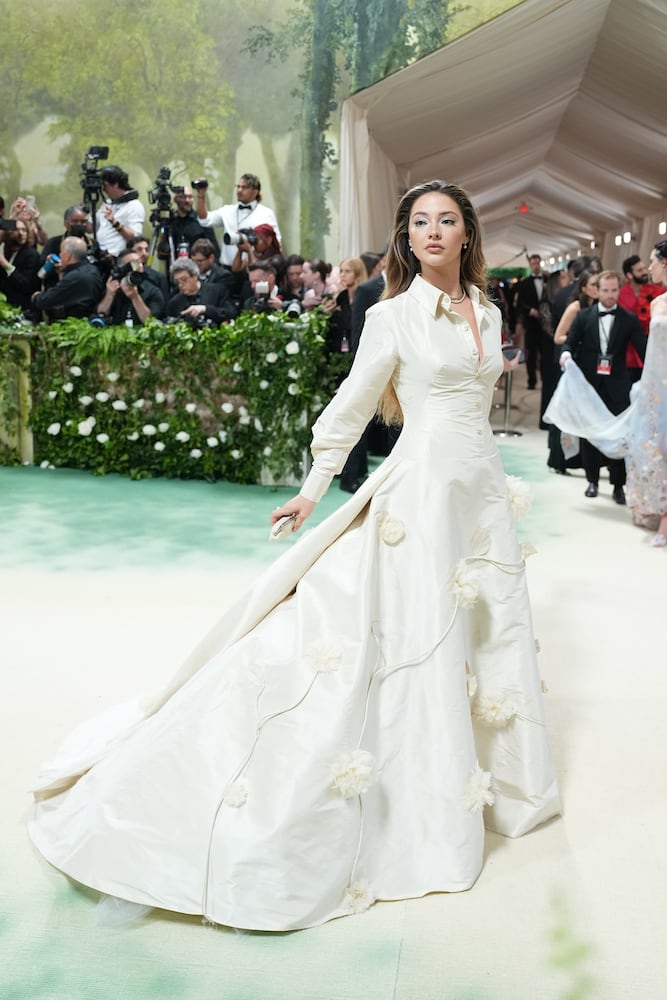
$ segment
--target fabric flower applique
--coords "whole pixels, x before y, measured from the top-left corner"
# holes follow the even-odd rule
[[[495,795],[491,789],[492,781],[491,773],[486,771],[482,770],[479,764],[475,764],[470,776],[463,800],[466,809],[474,813],[481,812],[485,805],[492,805],[495,800]]]
[[[377,515],[380,537],[385,543],[391,546],[397,545],[405,536],[405,524],[400,520],[392,517],[386,512],[381,512]]]
[[[364,912],[376,901],[367,881],[363,880],[357,880],[349,884],[345,889],[344,902],[346,907],[350,913],[357,914]]]
[[[344,751],[337,756],[331,766],[331,788],[345,799],[353,798],[365,793],[377,779],[376,764],[375,757],[366,751],[360,750]]]
[[[489,727],[497,729],[505,728],[509,724],[516,714],[516,707],[508,696],[479,695],[473,703],[472,712],[473,716]]]
[[[310,643],[306,650],[306,659],[318,672],[325,673],[329,673],[337,671],[340,666],[342,658],[342,649],[339,644],[326,639],[318,639]]]
[[[478,574],[475,568],[464,558],[459,561],[455,569],[452,588],[459,606],[463,608],[470,608],[475,604],[479,597],[479,581]]]
[[[233,808],[239,808],[246,803],[248,796],[247,786],[241,781],[233,781],[227,788],[224,794],[224,803]]]
[[[530,509],[532,502],[532,497],[530,487],[519,477],[511,475],[506,475],[506,483],[510,507],[515,518],[518,519],[524,516]]]

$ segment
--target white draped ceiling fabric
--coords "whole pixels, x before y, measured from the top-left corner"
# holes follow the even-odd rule
[[[667,0],[525,0],[521,4],[416,63],[349,98],[343,106],[341,145],[341,258],[367,250],[379,250],[387,240],[396,200],[409,185],[438,176],[466,188],[482,217],[488,265],[525,264],[524,248],[547,259],[589,251],[593,239],[606,266],[618,267],[623,258],[637,252],[645,259],[658,238],[658,224],[667,218]],[[615,236],[630,232],[631,242],[616,247]]]

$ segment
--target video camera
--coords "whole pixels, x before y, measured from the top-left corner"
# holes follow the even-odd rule
[[[102,170],[99,166],[99,161],[109,159],[109,146],[90,146],[81,165],[82,176],[79,181],[84,192],[84,205],[89,210],[94,207],[94,203],[100,199],[102,188]]]
[[[171,218],[171,194],[184,194],[184,186],[178,186],[170,184],[171,170],[164,165],[160,170],[154,182],[155,186],[148,192],[149,202],[157,207],[151,213],[150,219],[153,223],[168,222]]]

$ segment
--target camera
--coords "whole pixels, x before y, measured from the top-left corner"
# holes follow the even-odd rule
[[[283,310],[285,316],[292,318],[296,318],[300,316],[302,312],[302,307],[300,301],[297,299],[293,299],[286,303]]]
[[[123,264],[111,266],[110,277],[123,283],[137,286],[141,285],[144,279],[144,273],[137,269],[138,265],[137,261],[133,260]]]
[[[16,220],[10,219],[0,218],[0,231],[15,231],[17,228]]]
[[[102,171],[99,167],[99,161],[108,159],[110,147],[95,145],[90,146],[81,165],[81,173],[80,184],[84,192],[84,203],[87,207],[99,199],[102,188]]]
[[[236,234],[232,234],[225,232],[223,235],[223,240],[226,245],[233,245],[237,246],[244,242],[248,242],[251,246],[255,246],[257,243],[258,237],[252,228],[241,228]]]
[[[269,286],[269,282],[265,281],[257,281],[255,288],[255,295],[258,299],[261,298],[268,298],[270,290]]]
[[[70,226],[69,235],[74,237],[85,238],[87,234],[87,227],[85,223],[83,224],[73,224]]]
[[[191,180],[191,187],[195,190],[207,190],[208,186],[208,180],[205,178],[200,178]]]

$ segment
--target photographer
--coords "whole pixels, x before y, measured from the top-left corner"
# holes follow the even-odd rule
[[[133,250],[126,249],[119,254],[116,263],[106,283],[106,291],[98,306],[98,312],[105,317],[108,325],[141,325],[150,317],[160,318],[164,317],[164,299],[159,289],[144,277],[143,265],[137,253]]]
[[[64,213],[64,234],[50,237],[44,246],[40,258],[40,264],[43,269],[45,263],[55,255],[59,255],[62,241],[69,236],[75,236],[86,240],[86,235],[90,230],[91,226],[86,209],[80,204],[68,206]],[[47,270],[42,279],[44,289],[57,285],[61,265],[57,265]]]
[[[257,225],[254,229],[241,229],[234,239],[238,246],[231,267],[232,273],[238,273],[249,269],[250,265],[259,261],[267,261],[276,255],[280,255],[280,246],[273,227],[267,224]],[[227,234],[225,234],[225,242],[227,242]]]
[[[59,247],[60,253],[59,278],[53,286],[32,296],[32,309],[38,313],[43,312],[47,314],[49,323],[69,317],[88,318],[96,312],[99,299],[104,290],[104,284],[98,268],[87,260],[88,248],[84,238],[73,236],[66,236]]]
[[[197,214],[202,225],[212,227],[222,226],[227,237],[234,237],[243,229],[247,230],[253,227],[266,224],[272,227],[279,243],[281,237],[274,211],[261,203],[261,186],[258,176],[248,173],[242,175],[236,187],[237,202],[225,205],[209,213],[206,203],[208,181],[204,177],[192,183],[197,192]],[[220,263],[224,266],[231,268],[235,253],[235,246],[226,238],[220,254]]]
[[[5,240],[0,244],[0,290],[6,297],[9,304],[29,310],[31,296],[33,292],[39,289],[39,280],[37,274],[39,267],[39,255],[36,249],[28,245],[28,228],[22,219],[15,220],[3,220],[2,228]]]
[[[237,311],[225,284],[212,282],[202,285],[198,265],[190,258],[180,258],[171,266],[171,278],[173,283],[180,291],[170,299],[168,306],[168,316],[185,320],[196,326],[204,324],[208,321],[217,325],[235,318]]]
[[[202,225],[193,209],[194,197],[192,188],[185,186],[182,192],[178,191],[174,194],[174,202],[177,209],[171,214],[170,228],[173,244],[175,248],[184,243],[188,246],[189,252],[192,253],[192,246],[195,241],[201,239],[208,239],[214,244],[216,256],[221,252],[213,229]]]
[[[275,269],[267,262],[258,261],[248,265],[248,276],[253,295],[245,300],[243,306],[243,310],[264,313],[282,311],[284,304],[278,293]]]
[[[145,210],[138,198],[138,192],[130,186],[128,175],[119,166],[109,165],[101,169],[102,188],[108,200],[100,208],[97,213],[97,229],[96,236],[98,245],[105,248],[112,257],[118,257],[125,248],[128,240],[141,234],[146,216]]]

